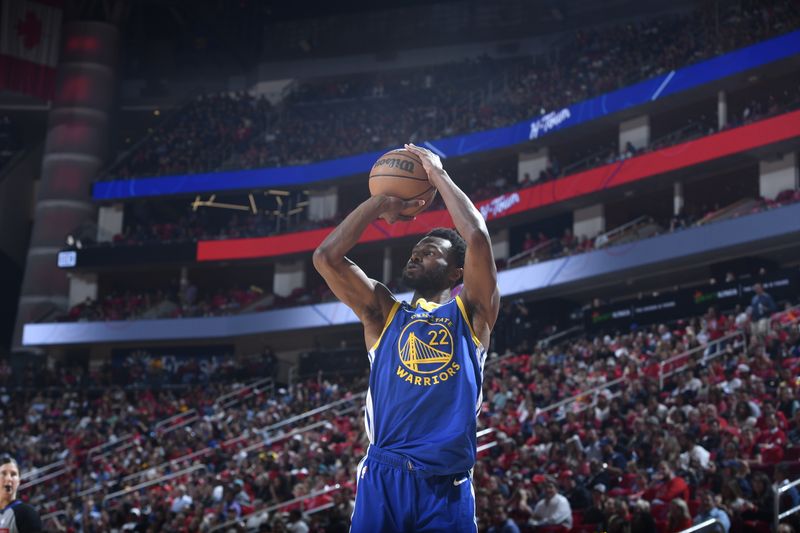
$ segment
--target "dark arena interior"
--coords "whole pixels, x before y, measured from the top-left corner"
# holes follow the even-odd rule
[[[431,0],[314,3],[234,0],[0,0],[0,450],[2,471],[19,471],[0,490],[0,532],[432,532],[800,533],[800,2],[794,0]],[[437,194],[415,217],[396,217],[402,200],[369,192],[370,169],[380,156],[409,143],[404,170],[418,163]],[[462,272],[453,264],[455,237],[422,237],[437,227],[457,228],[467,247]],[[443,281],[436,264],[456,282],[432,302],[426,285]],[[447,431],[460,438],[461,448],[442,443]]]

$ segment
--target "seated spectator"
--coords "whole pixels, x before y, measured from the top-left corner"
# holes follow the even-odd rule
[[[656,524],[651,512],[650,502],[642,499],[637,499],[634,505],[631,521],[631,526],[630,533],[651,533],[657,530]]]
[[[682,498],[675,498],[670,502],[667,520],[667,533],[678,533],[692,526],[692,519],[686,501]]]
[[[589,508],[592,503],[592,499],[590,493],[582,484],[577,482],[574,472],[569,470],[560,472],[559,481],[561,489],[568,501],[572,510],[583,510]]]
[[[677,498],[682,498],[684,503],[689,500],[689,488],[686,482],[683,478],[676,475],[673,469],[667,461],[661,461],[658,466],[658,470],[657,474],[653,476],[654,484],[645,491],[645,499],[659,502],[668,503]]]
[[[695,516],[693,523],[696,525],[711,519],[717,519],[723,529],[723,533],[729,533],[731,525],[730,519],[726,512],[718,507],[714,496],[710,491],[706,491],[700,494],[699,501],[700,503],[697,516]]]
[[[592,501],[591,505],[584,514],[584,522],[588,524],[595,524],[602,525],[602,529],[606,529],[605,525],[606,517],[604,510],[605,510],[607,500],[606,489],[606,485],[598,483],[593,486],[591,496],[592,494]]]
[[[533,511],[533,518],[531,522],[534,525],[556,525],[563,526],[570,530],[572,526],[572,512],[569,501],[562,495],[558,493],[556,482],[549,480],[544,483],[544,496],[536,505]]]
[[[628,506],[623,498],[616,498],[612,500],[612,506],[611,513],[607,520],[608,526],[608,533],[630,533],[631,529],[631,517],[628,511]]]
[[[496,509],[493,516],[492,525],[488,529],[488,533],[520,533],[520,529],[511,517],[510,518],[502,506]]]
[[[744,520],[762,521],[770,523],[772,521],[774,510],[774,491],[767,475],[762,472],[756,472],[752,478],[752,496],[745,506],[741,515]]]

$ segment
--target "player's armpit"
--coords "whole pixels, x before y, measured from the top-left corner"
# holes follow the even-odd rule
[[[375,280],[369,278],[362,269],[346,257],[328,257],[321,248],[313,255],[314,266],[324,279],[335,296],[352,310],[364,325],[368,346],[370,336],[376,338],[380,335],[386,318],[395,300],[388,288]]]

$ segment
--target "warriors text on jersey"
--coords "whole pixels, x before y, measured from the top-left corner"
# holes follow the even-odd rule
[[[419,300],[416,309],[405,302],[396,302],[390,313],[381,337],[369,352],[371,371],[366,403],[365,424],[371,445],[412,459],[416,467],[433,475],[446,475],[470,470],[474,465],[476,453],[476,418],[482,399],[482,375],[486,352],[472,330],[462,300],[458,297],[442,305]]]
[[[19,500],[15,500],[0,511],[0,533],[37,533],[42,531],[42,524],[37,512],[29,505]]]

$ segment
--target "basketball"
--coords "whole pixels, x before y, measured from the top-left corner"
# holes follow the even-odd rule
[[[437,192],[435,188],[428,180],[427,174],[419,157],[405,149],[396,149],[385,154],[378,159],[370,171],[369,188],[372,196],[381,194],[398,197],[404,200],[420,199],[425,200],[425,204],[417,208],[413,208],[400,212],[406,216],[415,216],[430,206]]]

